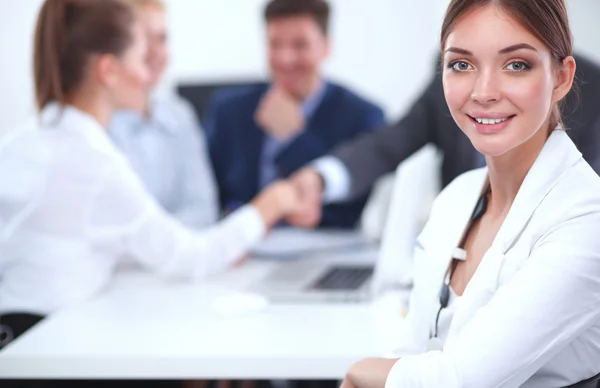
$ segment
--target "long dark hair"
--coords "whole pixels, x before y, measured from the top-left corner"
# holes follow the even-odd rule
[[[525,28],[546,45],[552,55],[556,65],[561,65],[564,59],[572,55],[573,49],[573,40],[569,22],[567,8],[564,0],[452,0],[447,9],[441,31],[441,47],[443,52],[448,37],[455,25],[461,17],[478,8],[489,5],[496,5],[513,17]],[[550,121],[550,130],[554,129],[559,122],[564,128],[559,105],[557,104],[552,109]]]

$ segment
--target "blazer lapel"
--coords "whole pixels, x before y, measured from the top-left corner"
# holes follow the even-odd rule
[[[512,206],[493,243],[499,252],[505,253],[516,241],[539,205],[564,174],[568,170],[583,157],[567,134],[563,130],[557,129],[552,133],[524,180]]]
[[[550,137],[527,175],[508,214],[490,248],[485,254],[462,296],[458,301],[456,311],[451,325],[450,334],[457,333],[473,316],[478,309],[489,302],[498,288],[500,271],[506,254],[518,240],[539,205],[567,170],[581,159],[581,154],[563,130],[556,130]]]
[[[435,218],[444,220],[442,227],[430,228],[426,227],[418,238],[415,256],[415,273],[420,273],[420,282],[414,285],[421,290],[413,293],[421,298],[409,309],[417,309],[416,316],[424,318],[419,321],[415,332],[420,332],[419,338],[427,338],[433,324],[439,305],[438,301],[440,289],[445,279],[454,251],[458,246],[464,234],[476,205],[487,181],[487,167],[468,174],[478,174],[470,178],[465,177],[459,179],[471,179],[468,189],[456,194],[461,196],[452,200],[456,205],[456,207],[444,209],[441,208],[434,210],[445,214],[436,214]]]

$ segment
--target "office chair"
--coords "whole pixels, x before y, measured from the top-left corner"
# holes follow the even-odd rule
[[[373,291],[376,295],[388,289],[402,288],[412,283],[414,266],[414,254],[415,240],[427,221],[434,199],[440,191],[440,173],[441,157],[434,146],[430,145],[424,147],[403,162],[399,164],[394,175],[392,184],[388,185],[391,192],[386,196],[390,199],[389,204],[380,204],[381,210],[385,215],[384,225],[381,237],[381,246],[375,274],[373,280]],[[368,217],[364,217],[362,221],[366,222]]]
[[[219,89],[225,88],[256,85],[261,83],[262,81],[254,79],[247,79],[245,80],[210,81],[185,82],[177,85],[177,93],[182,97],[191,103],[199,120],[203,121],[206,106],[214,92]]]
[[[600,373],[590,378],[575,384],[569,386],[564,388],[600,388]]]

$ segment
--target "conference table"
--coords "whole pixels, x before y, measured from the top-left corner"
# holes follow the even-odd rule
[[[92,300],[71,306],[48,317],[0,352],[0,378],[47,379],[342,379],[351,363],[366,357],[391,355],[393,351],[393,337],[402,321],[404,296],[393,293],[362,303],[255,303],[262,300],[248,293],[248,289],[281,265],[289,265],[287,260],[250,259],[245,264],[207,281],[196,283],[168,280],[138,268],[122,269],[109,288]],[[360,249],[334,255],[306,258],[319,263],[343,259],[355,263],[375,263],[377,249]]]

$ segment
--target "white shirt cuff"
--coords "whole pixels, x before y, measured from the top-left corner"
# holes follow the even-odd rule
[[[385,388],[435,388],[439,387],[450,388],[457,388],[461,386],[459,380],[456,369],[452,361],[441,351],[429,351],[429,352],[417,355],[407,356],[399,359],[394,365],[390,371],[386,380]]]
[[[241,247],[247,250],[253,247],[263,239],[266,233],[266,226],[260,212],[254,206],[247,204],[238,209],[227,217],[223,222],[239,225],[239,230],[238,241]]]
[[[385,388],[397,388],[397,382],[400,381],[400,376],[397,376],[402,373],[403,373],[402,366],[400,362],[399,363],[399,359],[394,365],[388,374],[388,376],[385,383]]]
[[[327,203],[342,202],[347,199],[350,193],[351,178],[347,168],[340,160],[332,156],[326,156],[318,159],[311,163],[311,166],[316,169],[323,178],[325,185],[323,195],[323,202]]]

